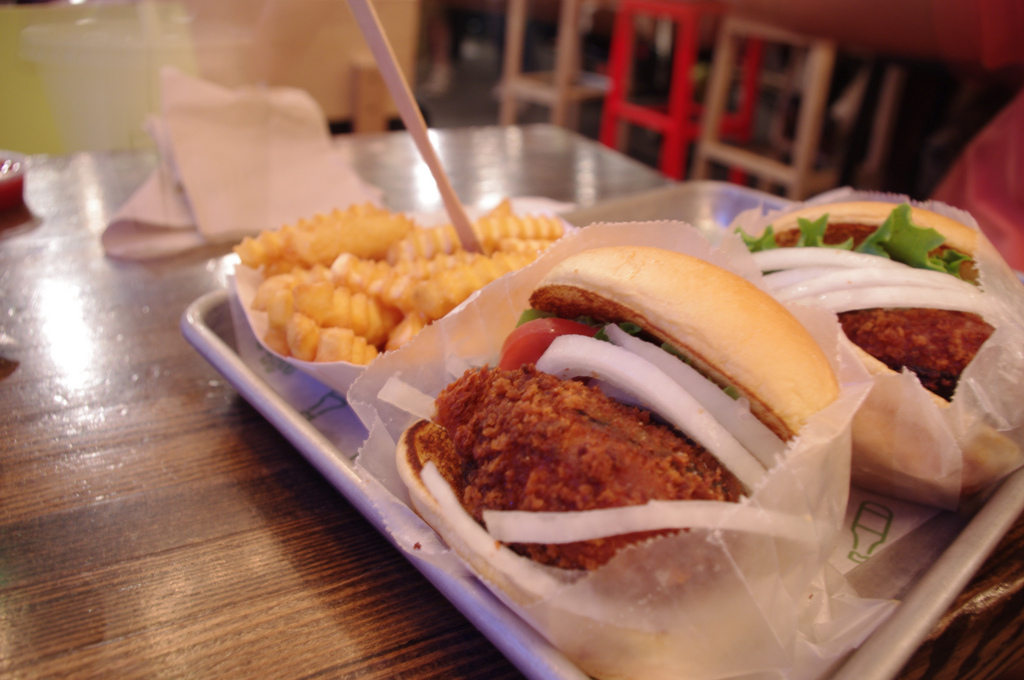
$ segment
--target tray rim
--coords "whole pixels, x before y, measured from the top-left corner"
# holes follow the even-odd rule
[[[228,345],[206,322],[208,313],[230,302],[227,289],[209,292],[193,302],[182,315],[180,327],[187,340],[248,401],[396,547],[404,556],[522,672],[533,680],[586,679],[581,671],[498,598],[464,565],[456,575],[405,552],[393,541],[375,507],[372,486],[358,473],[353,462],[245,365],[235,348]],[[884,680],[895,676],[927,637],[935,625],[1024,510],[1024,467],[1004,478],[941,554],[906,592],[891,615],[870,634],[867,639],[825,674],[832,680]],[[682,193],[735,185],[709,181],[701,183],[676,183],[612,199],[576,212],[591,213],[601,207],[612,207],[640,200],[664,200]],[[791,201],[744,186],[743,198],[761,198],[777,206]],[[229,313],[226,323],[234,324]],[[1023,283],[1024,274],[1016,272]]]
[[[357,473],[353,462],[248,367],[234,349],[206,322],[211,312],[230,303],[227,289],[206,293],[188,306],[181,319],[181,329],[186,339],[259,412],[385,536],[435,587],[497,647],[525,676],[538,680],[588,677],[495,596],[467,567],[456,575],[404,551],[391,538],[374,506],[374,489]],[[994,549],[1024,509],[1024,467],[1005,478],[944,551],[898,604],[892,614],[828,676],[833,680],[884,680],[897,674]]]
[[[587,680],[586,676],[532,627],[504,604],[465,566],[456,574],[409,554],[394,542],[375,507],[373,488],[357,473],[354,463],[247,366],[234,348],[228,345],[206,321],[209,314],[219,307],[230,304],[227,289],[205,293],[188,306],[181,317],[180,328],[186,340],[264,417],[346,498],[349,502],[493,644],[525,675],[533,680]],[[228,323],[232,323],[230,315],[226,314]]]

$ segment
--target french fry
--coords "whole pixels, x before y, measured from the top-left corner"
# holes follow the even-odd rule
[[[285,328],[291,319],[295,309],[294,295],[292,289],[279,289],[274,294],[267,307],[268,321],[270,327]]]
[[[472,261],[481,257],[482,254],[461,250],[448,254],[442,253],[429,258],[419,258],[399,261],[394,265],[394,269],[401,274],[410,276],[417,279],[424,279],[444,271]]]
[[[347,252],[363,258],[376,259],[384,257],[392,244],[407,235],[413,228],[412,222],[401,213],[393,213],[368,204],[352,206],[346,211],[335,210],[327,215],[318,215],[309,220],[302,220],[295,226],[290,243],[291,250],[296,260],[307,266],[317,263],[329,266],[340,253]]]
[[[395,243],[389,248],[386,258],[388,263],[393,265],[402,260],[428,259],[441,254],[450,254],[462,249],[457,233],[451,224],[446,224],[441,226],[428,228],[418,228],[410,232],[406,237]]]
[[[294,273],[287,273],[285,274],[278,274],[264,279],[257,288],[251,304],[251,308],[258,311],[268,311],[271,304],[280,291],[290,291],[297,285],[298,280]]]
[[[334,286],[329,282],[323,281],[315,283],[303,283],[296,286],[293,290],[295,312],[302,314],[310,318],[320,326],[326,325],[325,321],[334,312]]]
[[[529,240],[539,240],[554,241],[564,235],[564,226],[559,218],[547,215],[525,216],[508,215],[499,217],[484,217],[477,221],[473,226],[484,253],[489,254],[499,250],[499,244],[502,240],[511,238]]]
[[[262,339],[272,351],[303,360],[369,362],[377,353],[402,346],[433,320],[442,317],[476,290],[505,273],[524,266],[562,235],[562,223],[555,218],[513,216],[510,201],[505,200],[474,225],[486,254],[463,250],[452,225],[430,228],[416,227],[407,217],[367,204],[321,214],[243,240],[234,247],[243,264],[259,271],[263,276],[250,307],[267,315],[268,329]]]
[[[406,314],[402,321],[393,328],[389,334],[385,349],[387,351],[397,349],[408,342],[426,326],[428,322],[424,315],[417,312]]]
[[[386,340],[391,329],[399,323],[403,314],[398,310],[380,303],[377,299],[358,291],[353,292],[346,288],[333,289],[331,309],[321,322],[322,327],[332,327],[349,328],[375,346],[383,344]]]
[[[378,349],[364,338],[348,328],[327,328],[320,331],[315,361],[320,362],[331,362],[344,361],[359,365],[366,365],[378,355]]]
[[[245,237],[239,245],[235,246],[234,250],[239,256],[243,265],[259,270],[276,260],[280,259],[284,250],[284,239],[278,232],[270,231],[263,231],[256,237]]]
[[[483,257],[456,268],[445,271],[431,278],[417,283],[413,286],[410,299],[415,309],[430,320],[439,319],[453,309],[475,291],[506,273],[522,267],[535,259],[535,255],[515,253],[497,253],[492,257]]]
[[[281,355],[286,356],[290,355],[290,350],[288,345],[287,334],[285,326],[270,326],[263,338],[266,345],[273,351]]]
[[[294,225],[286,225],[275,231],[264,231],[254,238],[246,237],[234,249],[244,264],[260,271],[268,276],[317,265],[328,267],[340,253],[347,252],[363,258],[378,259],[385,257],[390,246],[410,233],[414,226],[411,220],[399,213],[393,213],[370,204],[361,204],[300,220]]]
[[[317,349],[319,343],[320,329],[316,322],[301,313],[294,313],[286,325],[286,339],[290,355],[302,361],[314,361]]]
[[[529,253],[538,254],[552,245],[556,241],[544,239],[501,238],[496,243],[496,252]]]
[[[343,253],[336,258],[330,269],[331,280],[337,286],[343,286],[356,291],[360,291],[374,295],[378,295],[381,289],[398,274],[396,269],[384,261],[370,260],[357,257],[350,253]]]

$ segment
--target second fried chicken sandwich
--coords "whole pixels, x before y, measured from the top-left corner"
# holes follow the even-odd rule
[[[914,204],[864,200],[809,205],[775,217],[760,235],[744,237],[776,298],[791,302],[819,305],[836,312],[845,334],[853,344],[866,368],[876,377],[876,387],[854,423],[854,480],[865,486],[920,502],[953,507],[977,494],[1022,462],[1020,446],[1013,440],[1017,417],[988,411],[997,401],[986,395],[978,405],[951,407],[967,369],[986,346],[1007,345],[1006,336],[1016,334],[1013,323],[1003,323],[1002,339],[992,337],[1006,315],[998,312],[1007,299],[989,291],[981,279],[983,265],[994,275],[998,256],[985,250],[981,233],[946,215]],[[1013,385],[1013,375],[1022,371],[1018,353],[1010,349],[1001,363],[1005,376],[994,381],[976,378],[966,391],[1000,393]],[[1020,289],[1019,283],[1011,279],[1010,287]]]

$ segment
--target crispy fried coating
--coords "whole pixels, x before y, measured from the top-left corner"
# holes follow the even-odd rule
[[[875,309],[842,312],[839,317],[844,332],[851,341],[898,373],[905,367],[917,375],[924,387],[948,400],[952,398],[962,372],[977,353],[982,345],[995,330],[977,314],[957,311],[917,308]]]
[[[925,388],[948,400],[953,397],[961,373],[995,329],[978,315],[964,312],[921,308],[876,308],[839,313],[839,320],[847,337],[866,352],[899,373],[904,367],[917,375]],[[878,228],[868,225],[837,223],[829,225],[823,237],[825,245],[836,245],[852,239],[854,247],[859,245]],[[777,245],[784,247],[796,246],[801,233],[794,229],[777,235]],[[976,272],[972,261],[961,266],[961,276],[970,281]],[[944,245],[932,251],[933,256],[946,249]]]
[[[612,401],[599,390],[576,380],[563,380],[527,366],[510,372],[486,368],[470,371],[449,386],[438,396],[436,422],[447,430],[462,464],[465,484],[461,502],[479,522],[485,509],[540,511],[569,511],[642,504],[654,499],[700,499],[737,501],[742,492],[740,482],[703,448],[671,428],[653,421],[649,412]],[[594,569],[607,562],[621,547],[647,539],[658,532],[642,532],[614,537],[559,545],[517,544],[511,548],[539,562],[568,569]]]

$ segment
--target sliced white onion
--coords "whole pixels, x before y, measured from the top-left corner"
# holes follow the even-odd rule
[[[849,267],[803,267],[773,271],[764,275],[763,280],[769,289],[774,290],[836,272],[847,272],[854,269]]]
[[[431,420],[436,413],[435,398],[395,376],[390,376],[377,395],[381,400],[415,416],[420,419]]]
[[[765,468],[705,409],[683,388],[648,361],[620,347],[590,337],[578,335],[564,335],[556,339],[536,363],[538,370],[565,378],[584,376],[598,378],[635,394],[652,410],[700,444],[713,455],[749,489],[755,488],[765,474]]]
[[[455,533],[462,539],[471,550],[486,558],[490,564],[517,582],[519,586],[541,597],[545,597],[555,589],[564,584],[552,577],[552,572],[538,568],[530,561],[497,544],[495,539],[469,515],[451,487],[437,469],[433,462],[427,462],[420,471],[420,478],[427,490],[437,503],[443,516],[450,524]]]
[[[599,388],[608,397],[625,405],[643,408],[647,408],[646,404],[634,394],[602,380],[596,379],[592,379],[590,384]]]
[[[773,289],[773,295],[778,299],[785,301],[802,298],[834,291],[888,286],[895,287],[926,287],[945,290],[962,291],[967,295],[975,294],[978,290],[969,283],[944,273],[906,267],[895,269],[862,268],[841,270],[824,273],[812,279]]]
[[[884,257],[852,251],[823,247],[785,247],[761,251],[753,254],[754,259],[762,272],[803,267],[818,267],[822,266],[841,267],[849,267],[902,268],[908,266]]]
[[[882,286],[829,292],[797,299],[798,303],[812,303],[831,310],[837,313],[862,309],[877,308],[925,308],[972,312],[984,315],[986,307],[983,294],[978,290],[964,291],[918,286],[902,286],[894,287]]]
[[[784,451],[785,443],[750,412],[749,403],[744,400],[734,400],[719,387],[683,361],[654,345],[627,333],[613,323],[604,329],[613,344],[624,348],[650,362],[689,393],[700,404],[753,455],[767,468],[774,464],[776,456]]]
[[[501,511],[485,510],[482,515],[489,534],[493,539],[508,543],[526,543],[559,544],[596,539],[635,532],[695,528],[717,529],[769,535],[796,541],[814,542],[817,536],[813,519],[809,516],[797,516],[755,507],[751,505],[702,500],[666,501],[653,500],[645,504],[593,510],[560,512]]]

